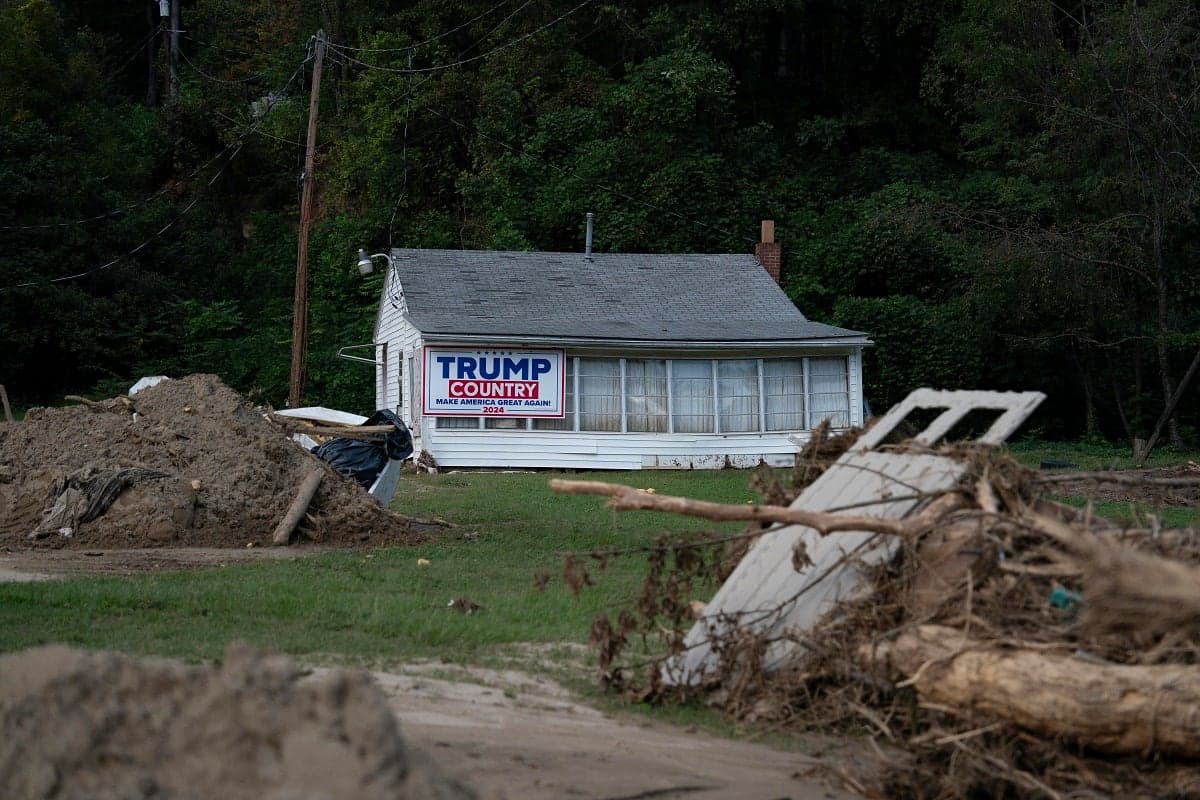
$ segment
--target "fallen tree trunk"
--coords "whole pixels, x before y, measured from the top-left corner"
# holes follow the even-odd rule
[[[272,539],[274,545],[284,545],[288,544],[293,531],[305,514],[324,476],[324,471],[320,469],[315,469],[307,475],[289,509],[274,531]]]
[[[924,624],[867,654],[872,659],[885,662],[908,677],[924,701],[963,709],[1009,721],[1046,738],[1066,737],[1103,752],[1146,756],[1153,753],[1190,758],[1200,757],[1200,670],[1190,665],[1133,666],[1100,664],[1042,650],[998,647],[967,638],[959,629]]]
[[[1154,473],[1149,474],[1139,473],[1132,474],[1121,472],[1095,471],[1053,474],[1041,474],[1036,478],[1040,484],[1057,484],[1090,481],[1134,486],[1191,487],[1200,485],[1200,475],[1177,477],[1156,477]]]
[[[1042,514],[1027,512],[1021,521],[1057,541],[1073,554],[1072,561],[1078,563],[1083,573],[1083,594],[1086,601],[1086,623],[1095,630],[1157,632],[1200,628],[1200,567],[1126,547],[1088,530],[1077,528]]]

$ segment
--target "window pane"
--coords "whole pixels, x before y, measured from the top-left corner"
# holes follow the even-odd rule
[[[627,430],[641,432],[667,432],[667,384],[665,360],[637,360],[631,359],[626,361],[626,404]]]
[[[480,419],[473,417],[437,417],[437,429],[478,429],[480,426]]]
[[[738,360],[721,360],[717,362],[718,378],[718,395],[720,414],[720,431],[725,432],[743,432],[759,430],[759,391],[756,359],[742,359]]]
[[[833,428],[849,427],[848,361],[846,357],[809,359],[809,377],[811,397],[812,421],[814,426],[828,417]]]
[[[620,362],[616,359],[593,359],[581,358],[579,364],[579,377],[580,394],[579,401],[580,429],[590,431],[621,431],[621,399]]]
[[[565,363],[564,370],[564,401],[565,417],[561,419],[547,419],[533,418],[533,428],[537,430],[559,430],[570,431],[574,430],[575,397],[574,392],[574,358],[569,356],[564,359]]]
[[[767,431],[803,431],[806,426],[804,404],[803,363],[802,359],[766,359],[763,363]]]
[[[498,416],[496,417],[484,417],[484,426],[486,429],[507,430],[527,430],[527,418],[522,418]]]
[[[714,429],[714,416],[712,370],[712,362],[708,360],[674,360],[672,364],[672,381],[671,385],[672,401],[672,412],[675,432],[690,433],[711,433]]]

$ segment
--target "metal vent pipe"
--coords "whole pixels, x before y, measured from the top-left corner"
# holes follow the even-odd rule
[[[587,211],[586,218],[585,254],[584,254],[585,260],[589,261],[593,260],[592,252],[593,240],[594,213]]]

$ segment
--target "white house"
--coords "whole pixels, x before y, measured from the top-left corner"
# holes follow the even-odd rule
[[[790,463],[797,446],[788,439],[830,417],[835,428],[862,423],[861,353],[871,343],[864,334],[809,321],[778,286],[779,245],[773,241],[773,225],[764,222],[763,240],[751,254],[603,254],[394,249],[375,325],[377,408],[395,409],[412,428],[417,452],[428,451],[440,466],[625,469]]]

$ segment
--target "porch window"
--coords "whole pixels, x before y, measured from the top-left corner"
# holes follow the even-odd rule
[[[758,363],[757,359],[740,359],[738,360],[720,360],[716,362],[718,375],[717,388],[719,411],[719,432],[751,432],[760,430]]]
[[[446,417],[437,417],[437,429],[479,429],[481,426],[481,418],[475,417]]]
[[[668,422],[667,361],[660,359],[627,359],[625,369],[625,398],[627,425],[626,430],[636,432],[668,432]]]
[[[806,427],[804,375],[804,360],[799,358],[790,359],[763,359],[763,380],[765,403],[766,431],[789,431],[802,430]]]
[[[621,432],[622,389],[621,384],[621,361],[616,359],[579,358],[579,397],[580,431]]]
[[[674,360],[672,364],[671,390],[672,394],[671,412],[674,423],[674,431],[678,433],[711,433],[714,429],[714,395],[713,362],[709,360]]]
[[[843,357],[837,358],[809,358],[809,385],[812,412],[809,425],[815,426],[824,420],[829,418],[832,428],[848,427],[850,418],[849,411],[848,374],[847,359]]]
[[[849,360],[845,356],[753,359],[632,359],[567,357],[564,367],[564,419],[488,417],[437,417],[438,429],[488,429],[652,433],[722,433],[802,431],[827,419],[835,429],[850,426]]]

